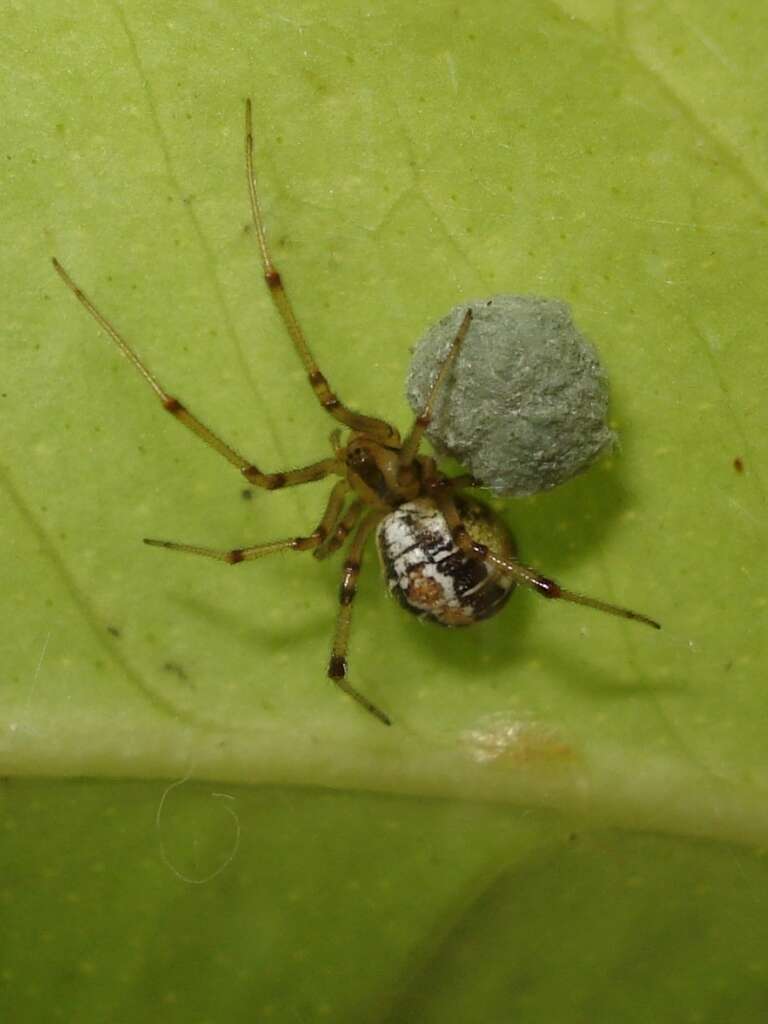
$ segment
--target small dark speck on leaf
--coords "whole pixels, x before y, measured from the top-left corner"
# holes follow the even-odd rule
[[[163,664],[164,671],[175,674],[181,681],[188,681],[188,675],[182,666],[175,662],[168,661]]]
[[[115,637],[121,637],[121,632],[118,627],[111,625],[106,626],[108,633]]]
[[[743,461],[741,457],[737,457],[733,459],[733,466],[734,470],[738,473],[744,473],[744,465]]]

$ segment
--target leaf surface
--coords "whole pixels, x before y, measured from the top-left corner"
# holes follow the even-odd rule
[[[66,1006],[68,1020],[331,1019],[592,1019],[693,1019],[753,1019],[765,1001],[766,935],[750,901],[765,885],[758,851],[767,840],[764,667],[766,660],[766,184],[764,18],[737,5],[631,3],[503,4],[487,1],[466,10],[434,2],[366,11],[347,3],[280,6],[41,5],[9,14],[5,193],[3,445],[0,480],[7,543],[0,746],[8,788],[7,894],[14,920],[4,977],[13,1006]],[[247,496],[235,471],[178,426],[53,274],[55,254],[172,392],[263,469],[282,469],[324,456],[332,424],[315,403],[259,275],[245,192],[241,104],[254,97],[258,178],[275,255],[321,367],[348,404],[406,426],[404,379],[410,344],[462,298],[511,291],[564,298],[607,365],[620,454],[554,493],[501,507],[526,559],[571,587],[657,616],[661,633],[520,593],[501,618],[456,634],[419,626],[386,598],[371,549],[354,615],[352,681],[393,716],[386,731],[323,679],[341,565],[288,554],[234,569],[141,546],[144,535],[225,548],[308,532],[319,519],[328,485]]]

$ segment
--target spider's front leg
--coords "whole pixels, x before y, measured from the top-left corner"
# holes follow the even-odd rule
[[[433,497],[449,528],[455,544],[469,557],[491,562],[503,573],[513,578],[516,582],[528,586],[545,598],[559,599],[589,607],[608,614],[640,622],[656,629],[662,628],[658,622],[640,613],[565,589],[560,584],[511,558],[500,556],[485,545],[473,540],[462,520],[452,495],[448,492],[435,488]]]
[[[422,439],[432,420],[435,400],[445,384],[471,324],[473,314],[470,306],[463,317],[456,334],[438,369],[427,396],[425,404],[415,419],[411,428],[402,445],[399,456],[399,463],[403,470],[410,466],[420,446]]]
[[[365,433],[384,443],[399,441],[399,434],[390,424],[377,418],[357,413],[343,404],[331,388],[326,377],[321,371],[311,351],[303,330],[295,313],[282,277],[273,260],[267,238],[261,204],[256,186],[253,162],[253,137],[251,100],[247,98],[245,106],[245,152],[247,181],[253,222],[265,280],[274,304],[280,316],[306,371],[309,383],[320,405],[334,418],[352,430]]]
[[[249,460],[245,458],[189,411],[183,403],[164,388],[113,324],[105,317],[54,256],[52,263],[59,276],[74,296],[132,364],[152,389],[164,409],[206,444],[238,469],[251,484],[269,490],[298,485],[323,479],[329,475],[341,473],[341,466],[337,458],[326,458],[304,467],[269,473],[265,473]]]
[[[331,655],[328,668],[328,677],[342,690],[356,701],[385,725],[392,725],[391,720],[385,713],[351,685],[347,678],[347,654],[351,622],[352,604],[357,591],[357,580],[360,573],[365,542],[372,531],[382,519],[384,514],[374,510],[368,514],[357,527],[343,569],[343,575],[339,595],[340,607],[337,619]]]

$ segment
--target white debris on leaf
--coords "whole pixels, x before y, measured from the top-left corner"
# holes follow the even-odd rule
[[[536,721],[526,716],[509,712],[497,712],[484,716],[471,728],[462,733],[461,739],[464,747],[474,761],[481,764],[489,764],[495,762],[511,762],[517,765],[531,765],[572,763],[579,760],[577,753],[558,733],[553,727]]]

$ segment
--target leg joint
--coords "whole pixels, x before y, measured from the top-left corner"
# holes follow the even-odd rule
[[[357,589],[356,582],[360,567],[360,562],[354,559],[348,559],[344,565],[344,574],[339,594],[340,605],[345,606],[351,604],[355,596]]]
[[[463,523],[460,523],[452,528],[451,533],[453,540],[461,549],[470,553],[479,558],[485,558],[489,550],[487,546],[472,539]]]
[[[334,680],[344,679],[347,674],[347,659],[341,655],[333,654],[330,660],[328,670],[328,676]]]
[[[533,582],[535,589],[544,597],[552,599],[561,597],[562,592],[560,586],[554,581],[545,577],[537,577]]]
[[[296,537],[290,543],[290,548],[293,550],[302,551],[314,548],[320,543],[320,539],[318,539],[318,533],[316,530],[314,533],[308,536]]]

